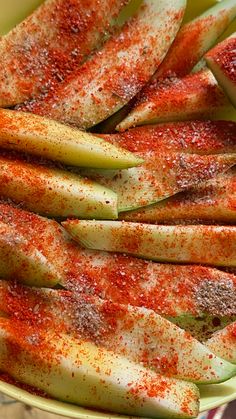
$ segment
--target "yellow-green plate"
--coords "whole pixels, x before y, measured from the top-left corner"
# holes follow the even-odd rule
[[[86,419],[90,418],[97,419],[119,418],[120,419],[125,417],[117,414],[103,413],[94,411],[77,406],[32,395],[25,391],[15,386],[0,381],[0,391],[11,397],[30,405],[47,411],[53,413],[68,417]],[[43,1],[41,0],[0,0],[0,34],[4,34],[25,17],[36,7]],[[214,385],[202,386],[201,391],[200,411],[209,410],[236,399],[236,377],[222,384]],[[187,21],[192,18],[217,2],[216,0],[188,0],[188,6],[186,14]],[[236,30],[236,24],[234,23],[227,32],[226,35]],[[137,3],[138,0],[133,0]]]

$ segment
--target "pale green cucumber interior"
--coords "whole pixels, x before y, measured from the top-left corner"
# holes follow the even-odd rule
[[[149,170],[141,167],[136,167],[123,170],[82,169],[76,170],[79,174],[95,181],[117,193],[118,199],[118,212],[122,212],[141,208],[145,206],[154,204],[173,195],[173,193],[166,192],[165,194],[157,193],[155,186],[150,185],[149,180]],[[139,180],[142,176],[142,181]]]

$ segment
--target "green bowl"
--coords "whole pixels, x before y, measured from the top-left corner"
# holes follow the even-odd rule
[[[70,404],[48,399],[33,395],[13,385],[0,381],[0,392],[1,392],[28,405],[36,407],[49,412],[68,417],[86,419],[91,418],[96,419],[121,418],[125,418],[125,416],[91,410]],[[43,0],[0,0],[0,34],[4,34],[24,18],[40,4]],[[200,412],[209,410],[236,399],[236,377],[235,377],[222,384],[210,385],[201,387]],[[188,0],[188,6],[185,19],[189,20],[217,2],[216,0],[199,0],[197,3],[196,0]],[[236,25],[234,22],[226,32],[225,36],[236,30]]]

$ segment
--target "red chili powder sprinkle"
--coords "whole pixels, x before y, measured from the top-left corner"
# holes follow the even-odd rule
[[[143,365],[149,368],[152,367],[156,369],[154,370],[159,370],[163,374],[170,377],[172,376],[176,376],[178,372],[178,355],[177,353],[171,354],[167,357],[167,356],[158,357],[150,359],[150,353],[148,350],[144,350],[142,354],[141,363],[142,361]]]
[[[91,258],[87,257],[79,264],[77,272],[74,277],[70,277],[65,285],[69,289],[75,293],[84,292],[94,293],[102,298],[107,299],[120,304],[130,304],[136,306],[146,307],[152,309],[160,314],[176,315],[176,310],[183,312],[191,311],[194,315],[200,312],[196,297],[196,288],[199,284],[210,281],[217,283],[224,279],[227,281],[232,280],[236,283],[234,275],[227,274],[213,269],[200,266],[188,266],[163,264],[153,263],[123,255],[104,255],[96,261],[99,263],[94,267],[94,256],[98,257],[98,253],[92,253]]]
[[[212,108],[219,108],[225,105],[225,97],[223,93],[212,79],[209,79],[209,75],[208,70],[201,70],[203,71],[188,75],[181,79],[175,77],[158,80],[146,96],[144,95],[137,101],[137,105],[142,107],[143,101],[146,108],[148,101],[149,114],[150,112],[149,118],[162,118],[170,113],[174,114],[174,112],[179,113],[182,109],[186,109],[190,119],[207,115]],[[197,91],[198,93],[194,102],[192,99]]]
[[[79,68],[79,72],[72,72],[66,82],[62,82],[52,94],[46,97],[43,101],[37,100],[29,102],[26,107],[20,108],[32,112],[43,115],[49,115],[55,119],[62,120],[67,123],[74,123],[84,128],[91,126],[109,116],[109,111],[114,110],[123,105],[134,97],[145,83],[155,71],[164,55],[163,45],[158,41],[161,39],[169,40],[170,35],[166,33],[166,27],[160,27],[158,37],[148,20],[149,9],[146,4],[140,7],[147,10],[147,17],[139,20],[139,15],[133,17],[122,27],[122,31],[106,42],[104,48],[99,51],[95,54]],[[176,14],[171,10],[167,13],[168,21],[171,17],[174,29],[176,25],[183,13],[183,9]],[[81,99],[89,98],[90,106],[90,111],[84,112],[84,110],[80,105]],[[90,94],[90,85],[95,79],[97,88]],[[114,60],[115,51],[118,58]],[[172,35],[174,30],[170,24]],[[106,68],[106,71],[101,71],[101,68]],[[152,51],[156,51],[155,58]],[[68,97],[70,97],[70,102],[68,106]],[[150,22],[154,21],[152,15]],[[140,30],[137,31],[137,24]],[[70,113],[68,110],[69,105]]]
[[[47,329],[53,326],[54,322],[54,313],[50,312],[49,295],[44,293],[39,289],[32,289],[24,286],[17,282],[9,282],[0,284],[0,309],[7,314],[12,317],[17,321],[22,321],[31,326],[43,327],[43,328]],[[63,319],[57,319],[57,331],[63,331],[65,328],[63,324]]]
[[[186,389],[185,392],[185,399],[182,403],[181,406],[181,410],[185,413],[189,415],[193,415],[193,411],[190,409],[189,404],[189,400],[192,400],[197,398],[196,394],[190,389]]]
[[[230,332],[232,337],[236,339],[236,323],[235,323],[231,326],[230,327]]]
[[[8,204],[0,202],[0,221],[9,225],[18,233],[24,237],[29,241],[30,245],[34,245],[45,257],[50,263],[56,267],[62,278],[70,274],[70,266],[74,268],[74,260],[73,256],[76,251],[78,261],[81,257],[79,247],[73,242],[65,237],[61,226],[53,220],[48,220],[37,215],[23,210]],[[14,279],[18,279],[20,273],[16,272]]]
[[[227,121],[188,121],[184,122],[168,123],[148,126],[135,128],[122,133],[106,135],[102,135],[107,141],[125,148],[130,151],[139,153],[152,151],[167,152],[166,151],[205,154],[214,154],[230,152],[235,152],[236,148],[236,123]]]
[[[4,153],[5,155],[0,157],[0,162],[2,171],[1,175],[2,182],[1,180],[0,195],[9,197],[12,193],[13,184],[10,191],[9,189],[8,191],[7,184],[12,183],[12,178],[18,178],[25,185],[25,189],[23,190],[24,202],[26,206],[32,201],[32,195],[34,199],[40,201],[42,197],[46,197],[46,190],[48,187],[48,183],[47,179],[52,178],[52,174],[51,170],[47,167],[42,165],[34,165],[30,162],[29,164],[22,159],[14,157],[14,154],[10,155],[11,154]],[[27,191],[27,185],[31,192],[30,195]],[[7,158],[4,158],[6,154]]]
[[[60,354],[52,340],[47,338],[45,330],[39,327],[36,328],[28,325],[24,322],[13,319],[15,320],[3,324],[4,329],[9,336],[6,340],[7,355],[4,361],[4,370],[11,375],[21,376],[21,374],[28,365],[34,365],[43,372],[43,370],[46,374],[50,373],[52,364],[60,363]],[[59,339],[55,332],[54,334],[54,339]]]
[[[208,53],[207,56],[208,57],[214,60],[228,78],[235,84],[236,84],[236,37],[234,36],[233,38],[229,38],[219,44]]]
[[[201,19],[192,21],[189,23],[184,25],[177,35],[163,63],[158,70],[156,74],[156,77],[160,78],[168,76],[169,74],[173,74],[178,77],[182,77],[189,73],[195,65],[200,59],[204,53],[204,45],[209,26],[215,24],[215,16],[211,15]],[[218,26],[222,26],[229,18],[222,11]]]
[[[199,311],[198,305],[195,298],[197,285],[205,281],[211,281],[211,288],[213,282],[227,281],[235,279],[234,275],[199,266],[194,266],[168,265],[149,262],[124,255],[110,254],[95,252],[84,252],[74,243],[63,237],[62,233],[55,222],[55,236],[62,238],[54,242],[55,250],[58,255],[58,259],[62,258],[63,253],[62,265],[65,265],[65,279],[63,285],[76,295],[83,293],[97,295],[114,303],[129,304],[136,306],[143,306],[154,310],[159,313],[175,314],[177,309],[181,311],[190,311],[195,314]],[[0,215],[6,221],[11,219],[15,228],[19,228],[32,235],[37,231],[37,247],[45,247],[44,238],[47,233],[47,222],[43,222],[41,218],[18,209],[2,205],[0,209]],[[18,308],[19,315],[23,315],[22,310]],[[46,308],[42,305],[39,309],[43,311]],[[29,322],[34,320],[29,317]],[[50,249],[50,241],[47,245]]]
[[[148,99],[152,91],[153,87],[155,88],[156,81],[173,75],[176,77],[183,77],[190,73],[193,68],[201,58],[205,51],[204,45],[208,30],[209,25],[216,24],[214,16],[209,16],[199,20],[195,20],[183,26],[178,33],[168,53],[152,79],[143,89],[138,96],[138,100],[143,100]],[[217,25],[220,27],[225,25],[226,21],[228,21],[227,13],[223,11]]]
[[[146,374],[148,373],[143,373],[143,376],[138,383],[135,384],[131,382],[128,385],[130,388],[129,392],[134,396],[140,397],[141,396],[147,394],[147,396],[151,398],[160,397],[164,397],[166,393],[169,389],[170,387],[170,383],[164,379],[160,379],[157,383],[156,377],[152,379],[151,377]]]
[[[91,295],[81,294],[76,296],[69,291],[61,290],[47,292],[46,290],[27,287],[16,282],[9,281],[0,283],[0,310],[12,318],[17,321],[21,321],[32,327],[39,328],[55,330],[59,333],[63,332],[71,334],[77,338],[81,338],[91,340],[98,343],[108,335],[115,332],[117,325],[117,320],[125,318],[128,309],[110,301],[99,304],[100,300],[95,298]]]
[[[0,76],[2,80],[4,95],[9,97],[9,104],[16,99],[11,98],[11,90],[5,88],[6,79],[14,74],[15,87],[18,93],[20,102],[40,93],[44,95],[58,84],[65,80],[91,52],[95,47],[99,46],[104,38],[104,34],[109,27],[111,18],[116,16],[126,1],[108,0],[99,3],[93,0],[69,0],[65,2],[60,0],[47,2],[39,7],[35,12],[2,39],[2,48],[5,55],[4,60],[6,64]],[[5,68],[9,69],[7,74]]]

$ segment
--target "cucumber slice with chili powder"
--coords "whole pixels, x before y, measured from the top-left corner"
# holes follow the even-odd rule
[[[136,113],[133,111],[117,127],[118,130],[124,130],[134,126],[138,126],[148,124],[154,124],[169,121],[181,121],[199,119],[217,119],[221,118],[222,113],[229,113],[227,119],[231,119],[234,115],[234,109],[213,75],[207,68],[193,74],[190,74],[182,78],[167,78],[156,83],[155,88],[149,98],[148,105]]]
[[[195,265],[186,266],[182,265],[160,264],[146,261],[129,256],[84,250],[77,246],[66,232],[57,222],[6,204],[0,203],[0,221],[13,229],[15,236],[20,235],[29,242],[54,266],[61,278],[60,284],[76,293],[86,292],[91,293],[91,286],[94,293],[114,302],[146,307],[154,310],[159,314],[172,318],[183,318],[183,328],[188,328],[184,322],[191,315],[193,320],[202,318],[204,327],[205,316],[211,317],[210,324],[215,327],[215,317],[219,328],[232,321],[236,312],[233,308],[232,302],[236,297],[236,276],[217,269]],[[219,319],[225,318],[228,322],[218,323]],[[220,294],[220,302],[217,300]]]
[[[120,356],[83,339],[77,339],[59,332],[50,330],[46,331],[30,326],[25,323],[1,318],[0,323],[0,366],[2,371],[7,373],[17,380],[26,384],[35,386],[44,391],[49,395],[57,399],[96,409],[103,409],[124,414],[156,418],[157,417],[194,418],[198,413],[199,393],[197,387],[193,384],[160,375]]]
[[[136,222],[164,224],[186,224],[187,219],[191,224],[195,223],[208,224],[213,222],[222,223],[236,223],[236,171],[233,169],[217,177],[169,198],[153,205],[135,210],[122,213],[118,216],[122,220]]]
[[[144,126],[131,129],[125,132],[100,136],[115,145],[125,148],[131,152],[142,153],[156,152],[169,154],[175,152],[187,154],[210,155],[236,153],[236,123],[232,121],[218,120],[214,121],[209,120],[205,121],[190,121],[166,123],[161,124]]]
[[[3,278],[15,279],[30,285],[53,286],[53,281],[46,280],[45,274],[48,270],[48,275],[54,271],[54,281],[62,283],[66,280],[67,272],[70,271],[74,260],[74,251],[79,259],[79,250],[76,252],[78,246],[72,246],[72,241],[69,236],[61,226],[55,221],[23,210],[17,207],[0,202],[0,224],[6,227],[7,236],[5,241],[3,231],[1,236],[2,244],[1,260],[0,265],[5,269],[0,271]],[[20,250],[20,260],[26,260],[31,254],[31,264],[38,263],[30,275],[26,261],[20,264],[16,256]],[[39,268],[39,261],[45,270]],[[35,261],[32,255],[37,256]]]
[[[229,121],[188,121],[184,122],[168,123],[135,128],[123,133],[112,134],[103,136],[107,141],[125,148],[144,158],[145,163],[140,167],[122,171],[107,171],[87,170],[80,172],[112,188],[117,192],[119,211],[129,210],[153,203],[172,195],[181,190],[188,188],[208,179],[212,179],[227,170],[231,165],[235,164],[236,142],[236,123]]]
[[[159,115],[163,111],[158,108],[158,95],[162,94],[161,89],[156,89],[157,82],[164,79],[172,74],[176,77],[183,77],[190,73],[193,68],[199,61],[206,51],[213,46],[219,36],[225,31],[236,15],[236,8],[234,0],[224,0],[217,3],[195,19],[183,25],[179,31],[166,56],[155,74],[145,86],[142,91],[134,100],[125,107],[105,121],[98,128],[101,132],[114,132],[116,125],[118,130],[123,130],[127,127],[140,125],[144,124],[146,120],[153,123],[155,112]],[[203,99],[205,95],[205,105],[204,109],[197,109],[197,102],[195,109],[195,116],[212,114],[214,110],[207,109],[207,103],[212,108],[213,100],[216,107],[218,101],[218,110],[224,111],[224,118],[229,120],[233,118],[233,109],[224,98],[221,89],[218,90],[215,81],[212,81],[209,86],[204,95],[204,83],[198,86],[199,102],[204,103]],[[190,96],[189,103],[184,102],[184,94],[182,104],[179,103],[179,116],[181,112],[181,106],[185,107],[185,120],[190,113]],[[166,110],[166,104],[164,98],[162,102],[162,107]],[[183,92],[186,87],[183,82]],[[176,96],[172,102],[173,106]],[[222,114],[218,116],[222,119]],[[204,67],[205,62],[202,59]],[[179,81],[180,85],[183,80]],[[215,99],[214,94],[213,89],[215,92]]]
[[[198,263],[218,266],[236,266],[236,226],[204,226],[200,225],[188,226],[162,226],[116,221],[84,221],[74,220],[63,222],[63,225],[70,234],[83,245],[91,249],[125,253],[144,258],[164,262]]]
[[[190,73],[193,68],[205,53],[213,46],[217,39],[226,29],[236,16],[236,6],[234,0],[225,0],[219,2],[192,21],[184,24],[178,33],[174,41],[165,58],[152,79],[144,88],[142,92],[138,97],[130,113],[117,127],[118,130],[123,130],[136,125],[140,125],[150,122],[154,120],[155,112],[159,115],[159,120],[161,120],[158,107],[158,93],[161,94],[161,87],[158,92],[158,81],[162,80],[171,75],[179,77],[183,77]],[[199,82],[198,89],[201,97],[203,87]],[[163,98],[162,104],[165,110],[165,99]],[[214,99],[214,92],[212,92],[211,98]],[[217,92],[217,85],[214,90]],[[179,107],[179,114],[182,112]],[[196,88],[195,93],[198,94]],[[184,100],[181,104],[184,105]],[[185,108],[186,112],[189,110]],[[181,84],[181,80],[178,82]]]
[[[29,163],[23,160],[18,159],[13,156],[0,156],[0,196],[12,199],[14,202],[23,204],[23,207],[30,210],[38,213],[55,217],[64,217],[71,216],[85,218],[117,218],[117,195],[112,191],[94,182],[86,180],[79,176],[66,171],[48,167],[41,165]]]
[[[5,65],[0,68],[0,107],[7,107],[15,105],[38,95],[43,95],[54,90],[55,86],[63,81],[75,70],[79,67],[95,48],[100,47],[104,40],[105,35],[114,28],[114,19],[125,4],[126,0],[103,0],[101,4],[94,0],[71,0],[68,8],[68,2],[57,0],[49,0],[42,3],[36,10],[4,36],[0,39],[0,53]]]
[[[166,76],[168,72],[174,73],[178,76],[183,76],[191,72],[193,68],[210,48],[215,44],[217,40],[225,31],[230,24],[236,18],[236,5],[234,0],[223,0],[214,4],[194,19],[183,24],[174,41],[164,61],[157,71],[157,74],[162,77]]]
[[[211,336],[211,338],[206,341],[205,344],[211,351],[222,358],[227,360],[232,363],[236,364],[236,322],[235,322],[228,325],[223,329],[216,332]]]
[[[109,169],[123,169],[141,164],[143,160],[126,150],[118,146],[113,145],[96,136],[59,123],[55,121],[35,115],[6,109],[0,109],[0,146],[7,149],[21,151],[48,159],[59,161],[65,164],[83,167],[91,167]]]
[[[186,0],[144,0],[133,17],[123,26],[121,31],[106,42],[102,48],[73,73],[71,77],[58,85],[54,95],[37,99],[23,105],[20,109],[48,116],[54,119],[74,124],[85,129],[92,127],[112,115],[130,101],[141,89],[153,74],[165,56],[179,29],[185,10]]]
[[[44,255],[32,242],[32,240],[28,240],[18,231],[11,226],[0,221],[0,274],[1,278],[14,278],[20,281],[31,285],[38,286],[50,287],[54,286],[62,280],[62,275],[57,271],[56,266],[47,259]]]
[[[214,48],[206,54],[205,58],[208,66],[211,70],[216,78],[218,82],[222,87],[234,106],[236,108],[236,89],[235,66],[235,61],[236,39],[236,32]]]
[[[78,246],[71,239],[64,229],[56,222],[12,206],[0,203],[0,221],[14,230],[14,236],[21,235],[24,239],[32,244],[56,270],[61,279],[59,283],[79,296],[81,292],[92,293],[105,299],[111,300],[116,303],[149,308],[166,317],[176,319],[182,318],[184,323],[179,326],[189,330],[186,317],[191,316],[195,319],[204,318],[202,329],[204,326],[205,316],[212,317],[208,324],[215,326],[215,320],[220,328],[233,320],[235,314],[232,303],[236,297],[236,276],[216,269],[195,265],[186,266],[182,265],[160,264],[146,261],[129,256],[84,250]],[[226,318],[227,323],[219,323],[218,319]],[[197,319],[197,324],[201,323]],[[192,328],[190,333],[194,333]]]
[[[173,377],[197,383],[217,383],[225,380],[236,374],[236,367],[220,359],[210,352],[207,348],[184,331],[152,311],[147,309],[114,303],[100,299],[94,296],[82,294],[76,298],[71,292],[52,290],[34,289],[7,283],[0,281],[0,309],[5,311],[12,320],[16,318],[24,322],[28,321],[36,327],[43,327],[46,331],[50,328],[56,331],[63,330],[73,336],[88,340],[110,350],[116,347],[116,353],[121,355],[138,364],[142,364],[156,372]],[[37,304],[37,316],[34,312]]]
[[[199,333],[208,328],[205,340],[209,337],[209,326],[213,328],[222,327],[232,321],[236,315],[235,307],[231,302],[236,300],[236,276],[215,268],[198,265],[159,264],[122,254],[90,251],[79,248],[75,252],[75,256],[79,261],[76,267],[76,272],[74,276],[64,280],[62,284],[65,288],[77,295],[84,293],[91,293],[116,303],[148,308],[153,310],[157,313],[177,322],[179,326],[191,331],[195,337],[198,332],[198,326],[202,326]],[[192,329],[191,322],[192,318],[194,323]],[[196,334],[193,330],[197,325]]]
[[[213,178],[236,164],[236,154],[229,154],[203,155],[175,152],[167,154],[163,152],[151,151],[148,153],[138,153],[138,155],[144,158],[145,162],[142,166],[120,171],[111,171],[82,169],[77,172],[91,179],[116,192],[118,196],[118,211],[121,212],[147,206],[156,203],[192,186],[197,185],[201,182]]]
[[[135,259],[131,257],[124,258],[119,255],[102,254],[94,252],[87,252],[72,244],[65,233],[55,221],[49,220],[8,205],[0,204],[1,222],[7,223],[12,228],[14,237],[19,237],[19,234],[31,243],[31,247],[41,253],[47,262],[48,272],[53,265],[61,284],[75,293],[81,290],[90,292],[93,283],[97,283],[96,288],[93,292],[116,302],[148,307],[165,316],[181,327],[187,330],[200,340],[205,341],[213,331],[223,327],[234,320],[232,303],[235,299],[234,275],[229,274],[215,269],[198,266],[162,265]],[[35,281],[36,276],[26,276],[26,269],[20,269],[14,274],[14,278],[32,285],[38,285]],[[8,254],[2,255],[2,262],[6,267],[4,277],[10,277],[12,270],[17,270],[16,263],[12,264]],[[53,283],[46,284],[42,271],[38,269],[39,279],[44,287]],[[221,295],[222,305],[213,299]],[[73,269],[74,260],[80,261],[76,269]],[[83,280],[85,271],[87,280]],[[67,270],[70,277],[67,281]],[[206,293],[208,298],[203,298]],[[212,299],[208,299],[211,294]],[[230,306],[232,310],[228,312]]]

